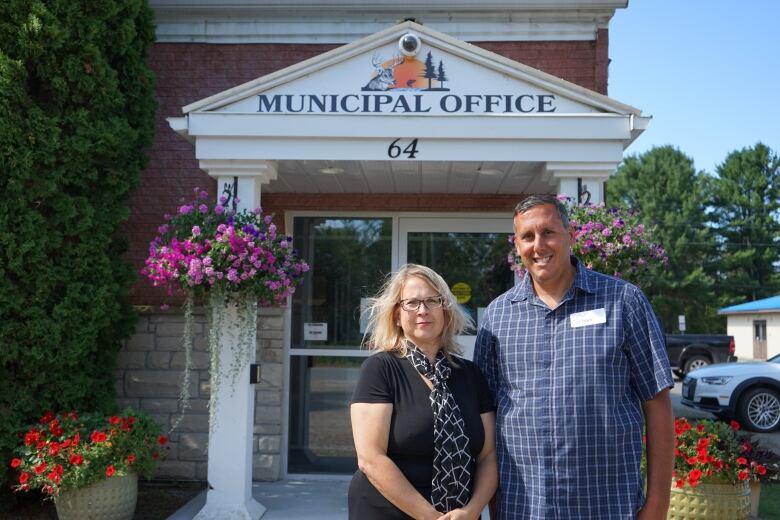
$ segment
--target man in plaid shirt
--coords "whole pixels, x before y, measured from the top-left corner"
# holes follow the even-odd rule
[[[663,333],[643,292],[627,282],[586,269],[571,253],[574,236],[565,207],[553,196],[530,196],[515,207],[515,245],[527,272],[522,282],[493,301],[488,307],[477,335],[475,358],[490,386],[497,404],[497,448],[500,478],[497,507],[499,519],[601,519],[666,519],[673,466],[674,430],[669,388],[673,386]],[[645,499],[640,468],[643,428],[646,421],[648,495]]]

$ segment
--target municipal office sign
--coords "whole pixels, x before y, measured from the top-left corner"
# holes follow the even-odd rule
[[[374,54],[371,61],[374,71],[367,83],[354,93],[341,93],[259,94],[257,112],[264,113],[351,113],[412,113],[416,114],[435,113],[551,113],[556,111],[556,96],[548,93],[479,93],[459,94],[444,85],[450,83],[445,67],[444,59],[438,59],[438,66],[432,50],[428,50],[425,61],[420,61],[414,56],[397,55],[386,61],[378,54]],[[452,81],[451,85],[458,87],[465,82]]]
[[[509,115],[572,113],[591,113],[597,110],[535,85],[487,68],[473,61],[427,44],[418,38],[419,49],[412,53],[406,53],[395,44],[386,44],[287,83],[270,88],[226,107],[221,111],[275,115],[282,114],[330,115],[339,114],[362,115]]]

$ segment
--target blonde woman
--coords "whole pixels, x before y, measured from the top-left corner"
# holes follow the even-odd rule
[[[359,469],[353,477],[348,494],[349,518],[354,520],[425,519],[476,519],[495,492],[498,478],[495,454],[495,408],[486,382],[473,362],[454,356],[458,352],[455,337],[471,325],[441,276],[426,266],[407,264],[391,276],[370,306],[368,328],[364,343],[379,352],[364,361],[353,397],[350,412]]]

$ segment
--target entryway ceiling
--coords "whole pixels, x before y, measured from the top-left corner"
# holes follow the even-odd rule
[[[340,161],[284,160],[277,163],[278,177],[263,186],[263,192],[308,193],[469,193],[482,194],[515,193],[548,193],[556,191],[554,181],[544,174],[542,162],[475,162],[405,161]],[[342,170],[338,173],[323,173],[323,170],[332,172]]]

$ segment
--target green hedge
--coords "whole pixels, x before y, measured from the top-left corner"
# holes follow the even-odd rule
[[[153,15],[145,0],[5,0],[0,3],[0,419],[0,488],[7,490],[9,449],[17,443],[17,430],[47,409],[107,410],[114,407],[115,387],[113,371],[120,340],[132,332],[135,320],[127,295],[135,274],[122,256],[126,246],[116,232],[129,213],[125,203],[147,161],[143,151],[151,144],[155,108],[153,75],[146,63],[148,49],[154,38]]]

